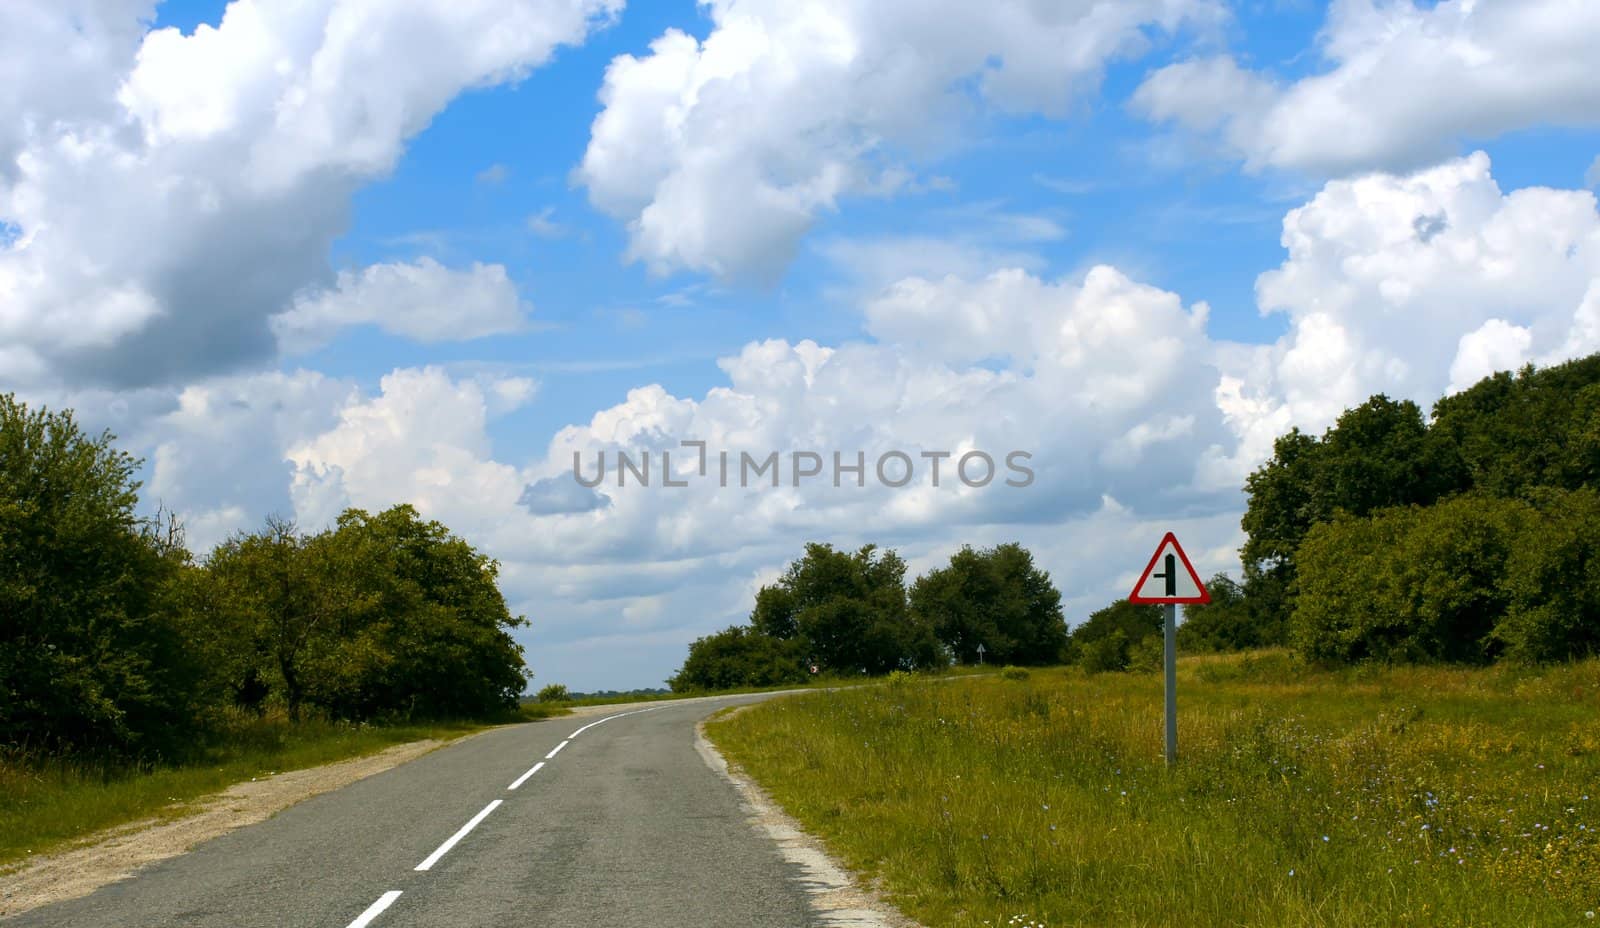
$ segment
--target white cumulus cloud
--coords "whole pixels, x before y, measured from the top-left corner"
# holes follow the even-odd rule
[[[282,350],[291,354],[302,353],[327,344],[341,328],[369,323],[386,332],[426,343],[470,339],[515,332],[525,326],[527,310],[503,266],[478,263],[461,270],[447,268],[427,257],[411,263],[386,263],[369,266],[358,272],[341,271],[333,289],[309,291],[296,298],[290,308],[269,320]]]
[[[1148,78],[1135,95],[1134,105],[1153,119],[1217,135],[1222,144],[1252,167],[1290,168],[1328,176],[1373,169],[1413,169],[1454,154],[1463,139],[1481,139],[1540,125],[1587,127],[1600,126],[1600,81],[1595,80],[1595,61],[1600,44],[1600,5],[1587,0],[1442,0],[1434,4],[1410,0],[1334,0],[1317,44],[1326,67],[1292,82],[1244,68],[1228,57],[1189,60],[1165,67]]]
[[[306,288],[333,284],[327,258],[330,244],[346,227],[351,193],[392,168],[406,144],[454,97],[467,89],[516,80],[618,13],[621,0],[321,0],[299,3],[233,0],[216,26],[148,31],[149,3],[0,4],[0,253],[0,338],[15,370],[69,384],[92,381],[123,385],[173,382],[271,357],[275,343],[267,320]]]
[[[1003,112],[1065,114],[1078,94],[1096,87],[1107,61],[1142,51],[1152,30],[1174,30],[1187,23],[1211,24],[1224,15],[1212,0],[1063,0],[1046,4],[1017,0],[974,4],[957,0],[707,0],[714,27],[704,42],[673,28],[651,43],[649,54],[617,56],[607,71],[589,145],[577,174],[596,207],[628,223],[631,257],[661,270],[689,268],[725,277],[772,278],[781,272],[816,215],[850,195],[888,194],[914,182],[900,160],[948,142],[974,104]]]
[[[1273,346],[1233,353],[1221,399],[1241,436],[1240,461],[1255,461],[1270,453],[1271,437],[1293,425],[1320,430],[1345,408],[1379,392],[1429,405],[1445,391],[1459,389],[1496,369],[1514,369],[1526,363],[1550,364],[1600,351],[1600,217],[1593,192],[1533,187],[1504,192],[1492,177],[1488,156],[1479,153],[1411,174],[1373,174],[1328,183],[1310,202],[1289,212],[1282,224],[1286,261],[1257,278],[1257,298],[1262,311],[1287,314],[1291,330]]]

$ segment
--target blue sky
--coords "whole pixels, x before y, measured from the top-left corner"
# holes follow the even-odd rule
[[[112,428],[146,461],[147,496],[184,513],[196,549],[285,511],[315,529],[344,507],[412,502],[503,560],[508,599],[536,623],[523,637],[539,679],[588,688],[659,684],[693,638],[742,619],[752,593],[809,540],[894,543],[923,571],[963,544],[1024,540],[1063,588],[1073,620],[1118,594],[1164,530],[1177,526],[1203,571],[1237,570],[1241,481],[1288,426],[1321,429],[1344,407],[1380,390],[1426,403],[1495,369],[1600,350],[1600,91],[1588,75],[1600,25],[1594,6],[1562,0],[1240,2],[1189,0],[970,5],[848,0],[621,3],[614,0],[265,4],[206,2],[127,0],[73,11],[40,2],[0,33],[19,76],[0,97],[0,385]],[[665,450],[698,435],[735,450],[1030,449],[1041,476],[1024,495],[993,491],[610,492],[540,512],[516,505],[524,486],[557,486],[572,451]]]
[[[1191,50],[1189,43],[1159,38],[1151,55],[1110,67],[1100,96],[1077,103],[1070,120],[981,116],[971,138],[925,163],[927,171],[951,179],[954,187],[886,202],[862,197],[821,215],[797,259],[776,286],[721,284],[689,271],[662,276],[625,259],[626,231],[593,209],[569,177],[583,155],[605,67],[616,54],[645,54],[650,41],[670,26],[704,39],[713,24],[695,2],[663,2],[629,8],[618,22],[515,85],[470,92],[453,101],[409,146],[396,171],[357,194],[352,223],[332,252],[336,268],[428,254],[446,262],[501,261],[534,307],[539,330],[524,336],[426,347],[370,331],[350,331],[308,360],[315,368],[372,383],[398,365],[485,362],[516,367],[540,379],[544,401],[496,425],[496,448],[518,455],[540,447],[550,432],[616,401],[643,380],[658,382],[676,395],[695,395],[724,381],[713,362],[755,338],[813,339],[827,343],[864,336],[860,315],[828,292],[851,283],[848,272],[818,252],[825,242],[958,231],[984,210],[1042,217],[1061,226],[1060,240],[1015,243],[1045,276],[1065,275],[1100,261],[1138,270],[1142,279],[1212,305],[1216,336],[1264,344],[1282,333],[1284,324],[1256,312],[1254,276],[1282,256],[1278,240],[1284,206],[1312,187],[1295,177],[1245,175],[1223,162],[1162,164],[1160,132],[1126,112],[1127,99],[1151,67]],[[1313,4],[1266,4],[1243,10],[1225,40],[1244,56],[1293,76],[1309,67],[1307,51],[1321,22]],[[218,23],[225,2],[166,2],[158,8],[157,27]],[[1529,154],[1544,167],[1545,183],[1580,179],[1598,134],[1572,139],[1567,178],[1553,176],[1548,139]],[[560,237],[542,238],[529,230],[528,219],[549,209]],[[500,166],[504,180],[481,177]]]

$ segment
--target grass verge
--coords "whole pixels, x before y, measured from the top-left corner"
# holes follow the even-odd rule
[[[932,926],[1028,925],[1597,925],[1600,888],[1600,661],[1546,669],[1366,668],[1334,673],[1307,671],[1282,652],[1189,659],[1180,664],[1180,764],[1169,771],[1161,761],[1161,682],[1157,675],[1084,676],[1070,668],[931,684],[911,682],[764,702],[707,727],[711,739],[847,864],[875,879],[908,914]]]
[[[503,719],[376,725],[306,721],[291,724],[280,717],[237,719],[223,729],[197,756],[183,763],[134,765],[66,757],[24,758],[0,755],[0,870],[71,843],[103,829],[147,818],[166,818],[181,815],[193,800],[221,791],[235,783],[288,770],[301,769],[373,753],[393,745],[425,739],[452,739],[492,725],[564,714],[566,710],[543,706],[526,706]]]

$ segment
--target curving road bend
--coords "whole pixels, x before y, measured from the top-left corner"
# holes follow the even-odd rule
[[[51,905],[5,921],[8,926],[284,928],[412,928],[446,926],[564,926],[776,928],[817,924],[799,871],[766,835],[753,828],[734,788],[706,765],[695,746],[695,723],[722,707],[771,697],[765,694],[609,708],[601,715],[572,717],[488,731],[342,789],[309,799],[261,823],[232,832],[82,898]]]

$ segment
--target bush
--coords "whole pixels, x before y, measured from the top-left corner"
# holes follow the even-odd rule
[[[557,683],[553,683],[545,686],[538,691],[537,700],[542,703],[566,702],[571,699],[570,693],[567,686]]]
[[[733,626],[721,632],[698,639],[691,646],[683,667],[668,682],[674,692],[716,690],[804,682],[810,676],[803,660],[800,642],[794,639],[777,639],[746,626]]]
[[[1015,681],[1020,681],[1029,679],[1030,675],[1029,671],[1023,668],[1012,666],[1006,666],[1001,669],[1000,675],[1003,679]]]
[[[1069,660],[1083,660],[1089,646],[1113,635],[1121,635],[1120,643],[1110,647],[1110,653],[1122,655],[1120,665],[1111,669],[1126,669],[1127,647],[1149,636],[1161,636],[1164,624],[1163,607],[1146,604],[1137,604],[1121,599],[1093,613],[1072,631],[1067,649]],[[1109,652],[1102,646],[1100,660]]]
[[[1340,517],[1311,529],[1299,550],[1299,596],[1293,618],[1293,643],[1309,661],[1488,661],[1507,649],[1531,658],[1551,655],[1549,634],[1564,638],[1571,630],[1558,630],[1546,605],[1566,597],[1556,610],[1582,617],[1584,606],[1561,591],[1570,583],[1582,598],[1585,538],[1595,539],[1594,531],[1583,528],[1584,518],[1561,515],[1572,495],[1561,493],[1562,501],[1541,513],[1530,502],[1463,495],[1424,509],[1390,509],[1368,518]],[[1553,543],[1546,540],[1552,524],[1569,526],[1564,536]]]
[[[1544,516],[1534,531],[1526,532],[1508,562],[1504,584],[1508,603],[1505,616],[1495,627],[1493,637],[1510,658],[1525,662],[1553,661],[1600,654],[1600,493],[1587,489],[1573,492],[1550,491],[1534,496]]]
[[[904,687],[915,679],[915,675],[905,670],[894,670],[887,675],[886,681],[889,686],[896,689]]]
[[[1278,616],[1281,611],[1278,602],[1253,602],[1244,588],[1225,573],[1217,573],[1206,585],[1211,597],[1211,603],[1184,605],[1183,619],[1177,630],[1178,644],[1181,653],[1242,651],[1283,644],[1287,627]],[[1262,592],[1258,581],[1256,593]],[[1265,601],[1271,597],[1257,597]]]
[[[1164,642],[1161,636],[1147,636],[1129,645],[1127,670],[1149,673],[1162,670],[1164,658]]]
[[[1115,629],[1105,636],[1093,640],[1084,645],[1080,652],[1079,662],[1083,669],[1089,674],[1123,671],[1128,669],[1130,661],[1130,645],[1126,634],[1120,629]]]

